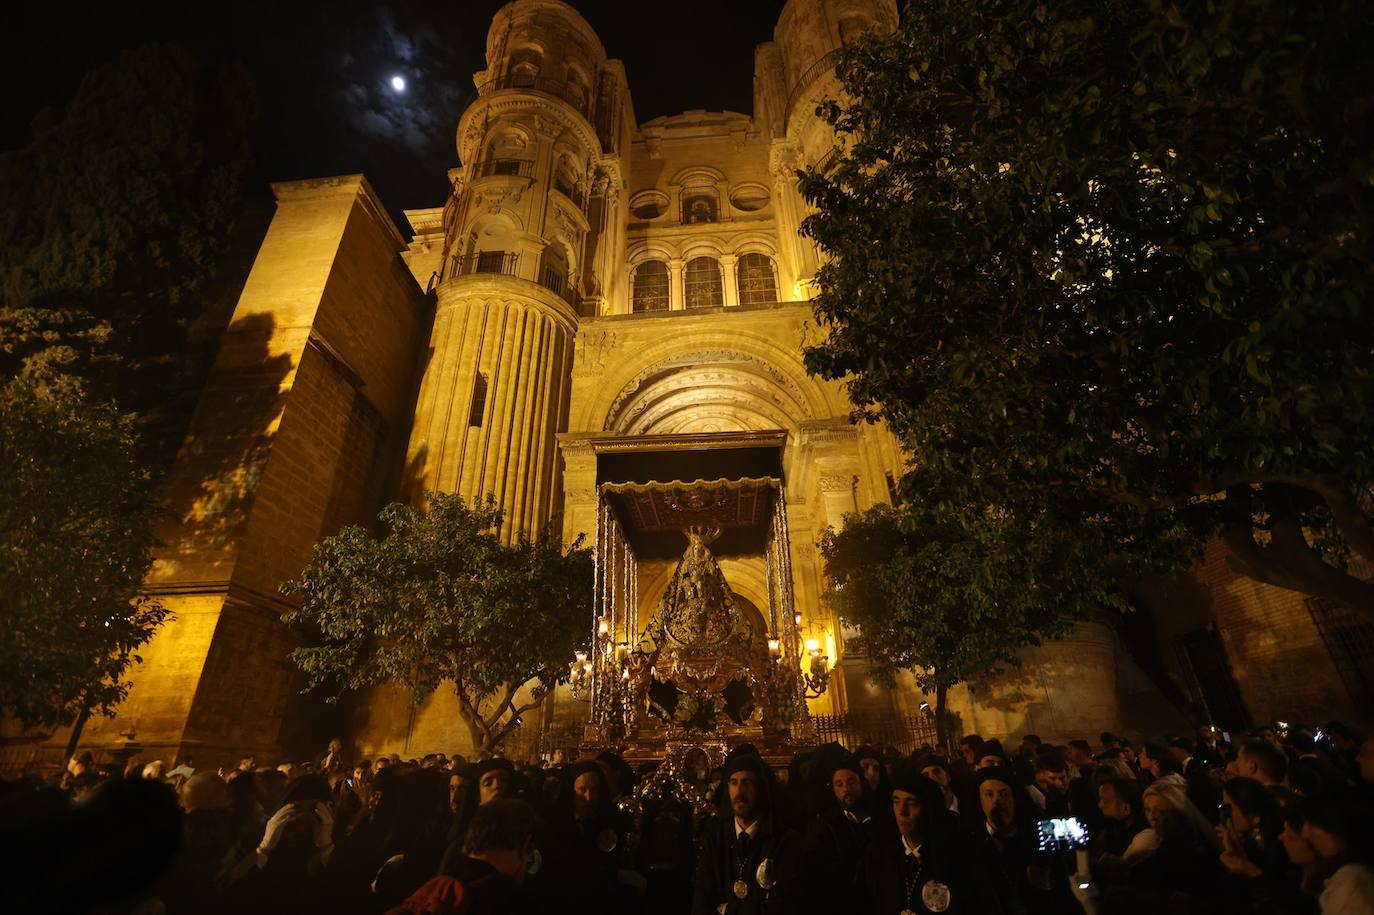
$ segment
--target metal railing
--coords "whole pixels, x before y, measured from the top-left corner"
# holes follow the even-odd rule
[[[896,714],[866,715],[859,712],[836,715],[811,715],[818,743],[837,742],[852,750],[864,745],[880,747],[893,746],[905,756],[924,746],[937,746],[937,733],[934,718],[925,714]],[[958,735],[951,735],[954,740]]]
[[[824,55],[807,69],[801,76],[789,92],[787,101],[784,111],[784,135],[790,120],[793,108],[801,94],[808,90],[820,75],[835,69],[838,57],[843,48],[836,48]]]
[[[554,269],[546,267],[541,271],[539,281],[541,285],[557,294],[577,310],[580,304],[580,298],[576,290],[566,277]]]
[[[495,90],[510,89],[532,90],[556,97],[569,104],[584,116],[589,116],[591,108],[588,90],[578,84],[552,78],[511,75],[505,77],[489,80],[478,88],[479,95]]]
[[[511,158],[492,158],[478,163],[474,170],[473,178],[481,178],[496,175],[506,175],[525,178],[531,177],[534,163],[530,160]]]
[[[515,276],[518,266],[519,254],[515,252],[490,251],[458,256],[451,258],[447,277],[453,277],[472,274],[495,274]]]

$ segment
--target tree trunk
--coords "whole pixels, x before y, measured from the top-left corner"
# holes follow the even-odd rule
[[[63,763],[63,769],[76,753],[81,737],[90,714],[90,709],[83,705],[82,709],[73,724],[66,748]]]
[[[938,745],[946,750],[950,749],[948,740],[946,706],[948,687],[943,684],[937,684],[936,691],[935,720],[937,741]]]

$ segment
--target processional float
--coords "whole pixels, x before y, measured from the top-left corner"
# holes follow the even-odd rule
[[[583,750],[614,748],[630,761],[677,759],[696,746],[718,761],[730,746],[749,741],[767,758],[783,761],[815,740],[805,703],[808,679],[815,687],[815,658],[809,676],[802,672],[803,648],[794,603],[785,498],[780,480],[769,477],[670,483],[603,483],[598,487],[596,595],[590,652],[573,665],[579,690],[590,699],[591,711],[584,733]],[[712,550],[713,542],[746,528],[766,532],[761,544],[768,592],[767,607],[751,613],[739,606]],[[662,535],[677,532],[686,543],[663,596],[649,620],[639,619],[638,558],[625,531],[627,521],[638,532]]]

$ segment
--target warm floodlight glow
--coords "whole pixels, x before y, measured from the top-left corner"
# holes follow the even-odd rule
[[[406,81],[402,76],[396,75],[391,78],[390,83],[393,89],[398,92],[403,92],[406,88]]]
[[[780,651],[780,640],[777,638],[768,638],[768,648],[771,655],[778,655]]]
[[[809,653],[819,653],[819,641],[815,639],[811,639],[806,642],[806,647]]]

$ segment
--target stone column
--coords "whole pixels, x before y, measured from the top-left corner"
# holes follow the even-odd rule
[[[737,258],[733,255],[723,255],[720,259],[720,263],[723,274],[723,302],[725,306],[736,306],[740,304],[736,270]]]
[[[668,265],[670,276],[670,299],[669,306],[670,310],[685,310],[684,271],[685,261],[675,258],[668,261]]]
[[[576,316],[560,297],[532,283],[501,276],[470,275],[440,285],[431,346],[433,351],[422,383],[406,461],[414,499],[424,490],[457,492],[470,502],[492,495],[506,512],[502,535],[507,542],[520,533],[534,536],[552,514],[556,463],[556,434],[566,412]]]

